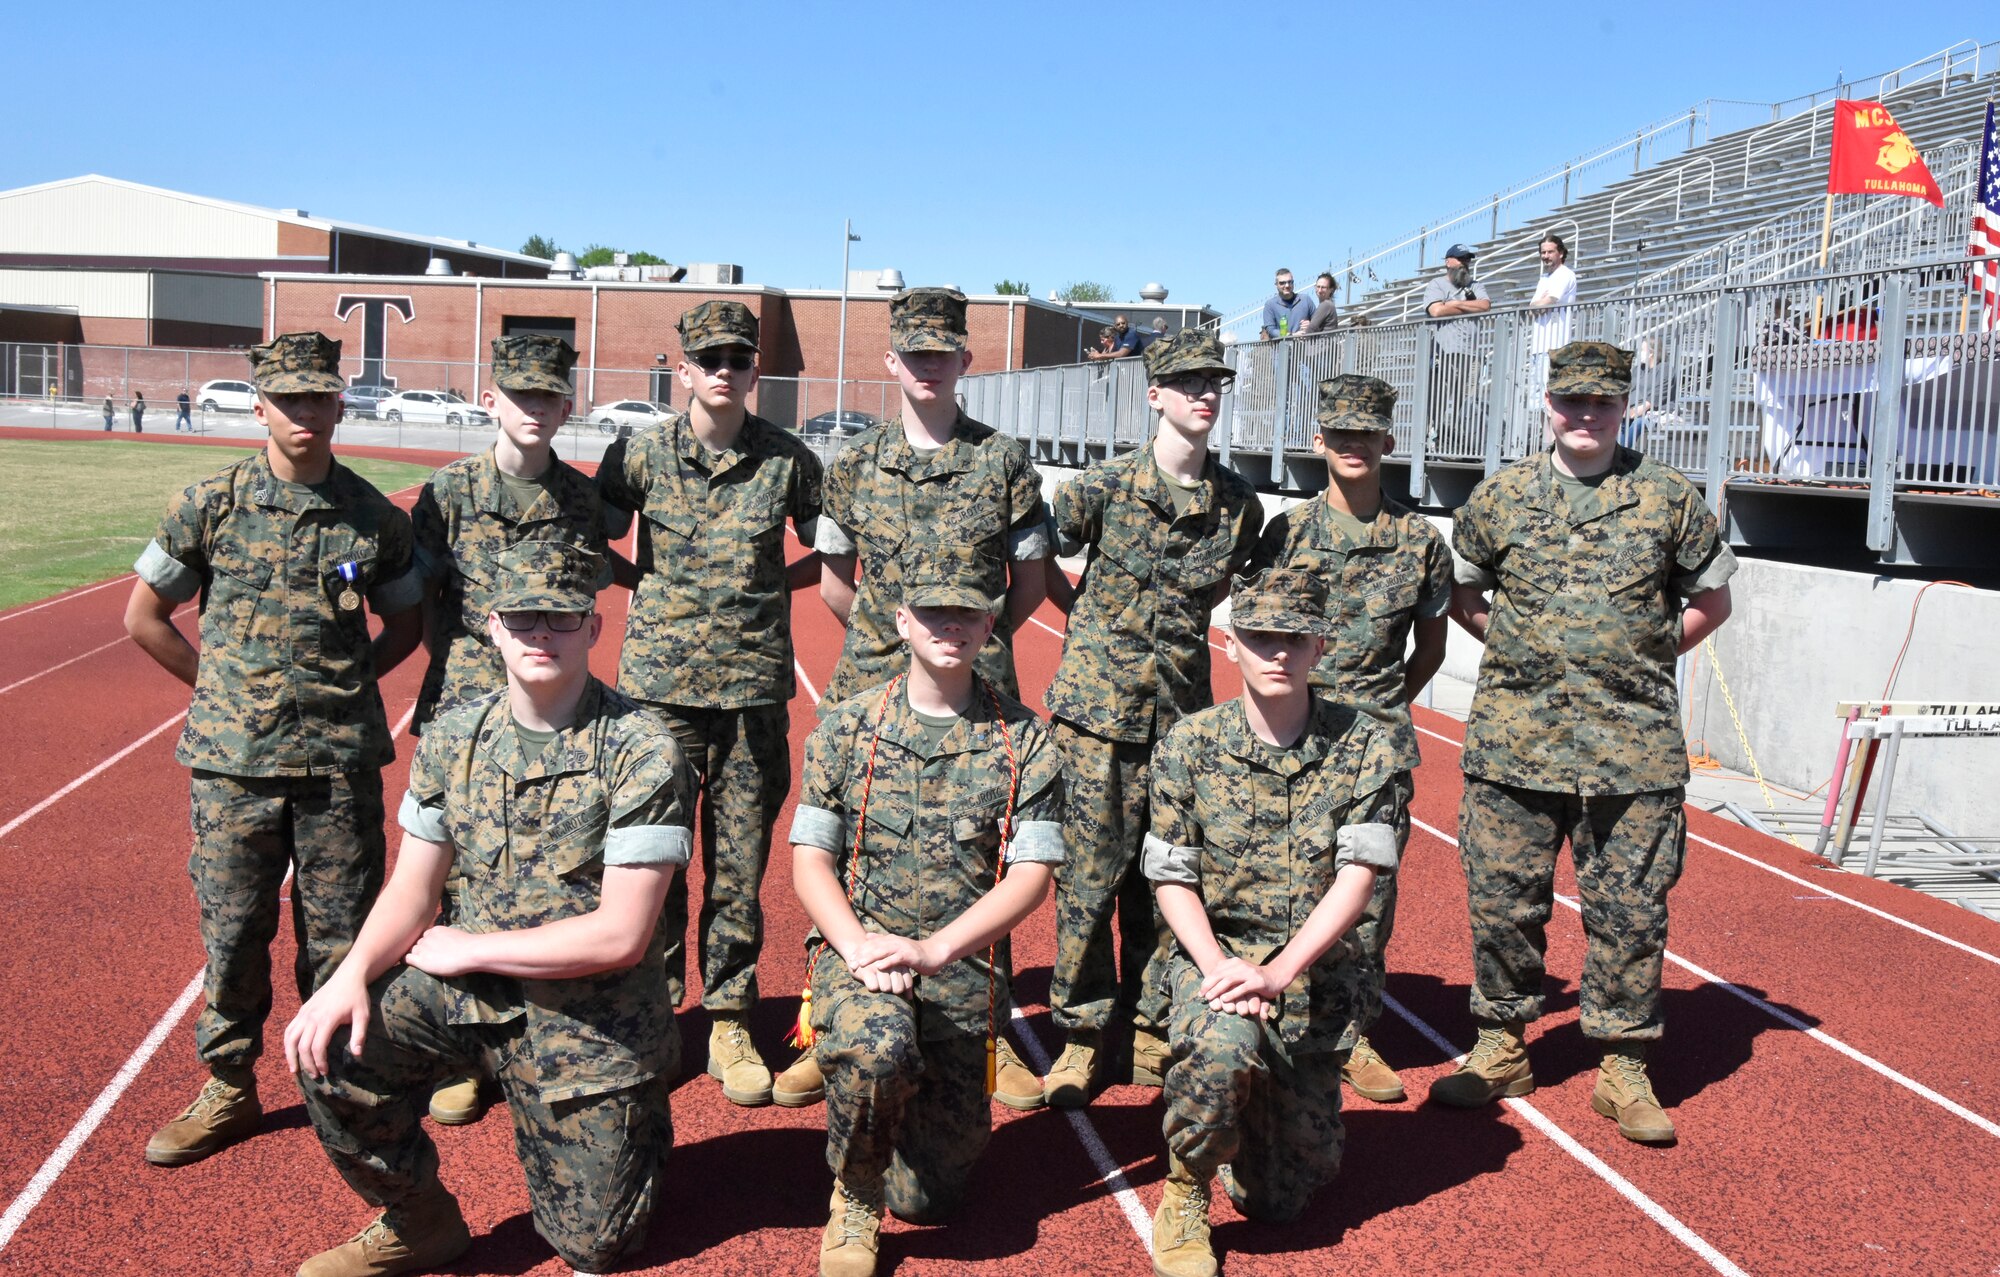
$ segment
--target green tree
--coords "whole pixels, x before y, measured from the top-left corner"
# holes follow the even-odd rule
[[[552,260],[561,249],[551,238],[535,233],[529,237],[519,251],[527,255]]]
[[[1112,289],[1108,285],[1090,280],[1081,280],[1066,284],[1058,293],[1059,299],[1066,303],[1106,303],[1114,300]]]
[[[994,285],[994,293],[999,295],[1016,296],[1026,296],[1030,294],[1030,287],[1027,282],[1008,279],[1003,279]]]
[[[612,265],[617,249],[592,242],[578,256],[578,265],[584,268]],[[644,251],[633,251],[628,254],[628,264],[637,266],[666,264],[665,259]]]

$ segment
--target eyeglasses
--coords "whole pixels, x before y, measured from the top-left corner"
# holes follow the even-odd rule
[[[741,372],[748,371],[754,364],[754,355],[738,352],[725,354],[713,351],[701,351],[689,355],[688,360],[706,372],[715,373],[726,365],[732,371]]]
[[[502,611],[497,614],[504,629],[515,633],[530,632],[543,623],[551,632],[568,633],[580,630],[591,613],[546,610]]]
[[[1234,374],[1182,374],[1165,380],[1161,384],[1189,398],[1199,398],[1211,393],[1221,393],[1233,386]]]

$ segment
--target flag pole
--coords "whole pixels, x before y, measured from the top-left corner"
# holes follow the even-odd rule
[[[1829,261],[1831,223],[1834,195],[1830,188],[1824,201],[1823,225],[1818,264],[1822,277]],[[1816,295],[1812,324],[1808,334],[1809,339],[1818,337],[1824,302],[1824,284]]]

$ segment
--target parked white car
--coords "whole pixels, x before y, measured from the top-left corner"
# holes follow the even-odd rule
[[[203,411],[215,411],[219,410],[247,412],[254,406],[256,398],[255,388],[249,381],[219,379],[205,382],[192,398],[195,407]]]
[[[590,410],[587,418],[603,432],[622,438],[656,423],[674,411],[670,406],[650,401],[622,400],[599,405]]]
[[[475,425],[490,424],[492,418],[485,410],[468,402],[455,392],[446,390],[399,390],[376,403],[375,415],[379,420]]]

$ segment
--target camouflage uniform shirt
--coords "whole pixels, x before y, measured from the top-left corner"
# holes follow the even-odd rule
[[[784,521],[791,518],[804,545],[812,545],[820,512],[821,468],[816,456],[794,436],[760,417],[747,416],[732,449],[717,455],[702,447],[685,416],[675,415],[607,452],[597,478],[605,501],[617,510],[637,512],[643,518],[637,561],[643,575],[632,602],[620,659],[619,688],[652,703],[727,709],[785,703],[795,692]]]
[[[1215,937],[1226,954],[1263,964],[1290,942],[1329,890],[1340,867],[1359,862],[1391,874],[1397,866],[1395,822],[1400,791],[1391,783],[1400,770],[1389,731],[1372,717],[1315,694],[1305,732],[1288,750],[1267,745],[1251,729],[1240,698],[1199,712],[1172,728],[1153,755],[1152,827],[1144,842],[1143,870],[1149,881],[1185,885],[1200,892]],[[1352,941],[1344,939],[1329,948],[1279,999],[1276,1031],[1289,1049],[1303,1054],[1336,1050],[1352,1009]]]
[[[1323,497],[1315,497],[1276,516],[1265,530],[1252,563],[1254,570],[1276,567],[1310,571],[1328,584],[1328,618],[1336,630],[1310,677],[1311,684],[1343,702],[1365,704],[1389,722],[1400,768],[1413,769],[1420,763],[1417,735],[1404,696],[1405,660],[1409,634],[1415,619],[1443,617],[1450,603],[1453,570],[1450,552],[1442,537],[1426,518],[1386,498],[1361,542],[1352,542]]]
[[[1674,678],[1681,624],[1679,600],[1726,583],[1737,565],[1700,495],[1680,473],[1622,447],[1608,476],[1596,490],[1597,512],[1574,515],[1552,473],[1551,453],[1521,460],[1482,482],[1456,515],[1454,531],[1458,582],[1494,591],[1484,654],[1468,722],[1462,765],[1466,774],[1517,787],[1592,796],[1640,793],[1682,786],[1689,775]]]
[[[454,848],[453,877],[462,879],[453,924],[471,933],[520,930],[587,914],[598,908],[606,866],[686,863],[691,843],[692,775],[670,733],[643,707],[592,678],[574,717],[536,760],[523,756],[503,691],[440,715],[420,741],[399,819],[407,833]],[[632,1086],[660,1073],[675,1042],[672,1005],[665,999],[664,933],[656,927],[645,956],[631,968],[569,979],[540,980],[474,973],[441,981],[454,1000],[450,1023],[506,1023],[525,1017],[524,1050],[531,1054],[540,1094],[548,1103]]]
[[[428,481],[412,513],[417,562],[428,584],[440,589],[432,634],[433,650],[413,721],[419,728],[437,714],[505,686],[505,666],[487,636],[488,601],[499,582],[494,558],[500,551],[526,540],[561,541],[604,556],[607,550],[602,502],[590,480],[558,458],[540,480],[541,490],[526,507],[502,479],[492,450],[441,467]]]
[[[973,701],[965,715],[932,747],[899,682],[885,704],[884,687],[873,688],[840,704],[809,736],[791,842],[831,852],[842,885],[849,884],[857,820],[867,788],[865,832],[848,902],[865,928],[919,940],[944,927],[992,889],[1002,861],[1059,864],[1063,857],[1061,759],[1043,724],[1028,709],[1004,695],[993,699],[984,680],[975,680]],[[919,980],[914,997],[939,1013],[925,1032],[932,1038],[953,1030],[983,1038],[987,1028],[988,959],[983,949]],[[1001,846],[1010,785],[1009,750],[1002,721],[1018,766],[1011,841]],[[1007,971],[996,972],[995,1006],[1007,1005]],[[868,780],[869,755],[879,721],[872,787]]]
[[[817,548],[828,555],[857,555],[861,570],[841,658],[828,690],[828,700],[841,700],[894,675],[906,662],[893,619],[902,591],[900,556],[907,547],[932,542],[974,546],[989,563],[985,590],[997,599],[1007,591],[1007,561],[1039,560],[1046,554],[1047,541],[1039,475],[1021,443],[959,413],[952,439],[935,453],[921,453],[908,444],[900,419],[889,420],[860,434],[836,455],[826,481],[826,518],[819,524]],[[980,674],[1010,694],[1015,688],[1011,659],[1000,644],[1007,624],[1004,612],[976,664]]]
[[[365,610],[337,606],[351,585],[341,576],[342,564],[353,565],[352,591],[380,616],[414,607],[421,595],[409,519],[372,485],[335,461],[326,481],[309,489],[278,481],[261,449],[191,486],[175,498],[134,570],[163,598],[180,603],[201,594],[199,674],[175,759],[184,766],[238,776],[271,777],[342,773],[382,767],[395,755],[377,684]]]
[[[1072,556],[1088,546],[1091,554],[1069,622],[1061,663],[1045,700],[1050,714],[1108,739],[1141,744],[1156,739],[1183,716],[1211,704],[1209,620],[1218,587],[1247,564],[1262,521],[1262,508],[1252,484],[1211,458],[1204,463],[1201,485],[1179,517],[1149,447],[1092,466],[1057,490],[1053,507],[1059,552]]]

